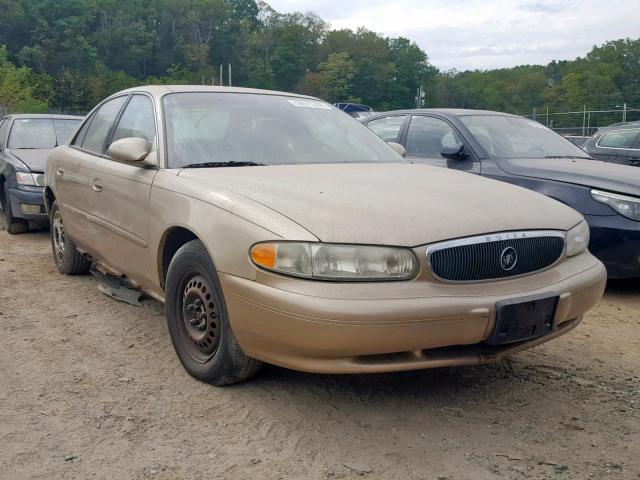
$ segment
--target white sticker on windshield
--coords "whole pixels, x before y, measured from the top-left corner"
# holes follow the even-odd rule
[[[296,99],[290,99],[288,102],[297,107],[308,108],[314,108],[318,109],[331,110],[331,106],[326,103],[319,101],[314,100]]]

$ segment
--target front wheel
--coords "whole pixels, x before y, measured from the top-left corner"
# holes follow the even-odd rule
[[[220,386],[236,383],[255,375],[263,363],[245,355],[238,343],[231,328],[222,291],[215,267],[204,245],[198,240],[194,240],[181,247],[172,259],[167,273],[166,288],[166,312],[169,331],[174,348],[184,368],[194,377],[204,382]]]
[[[5,189],[4,196],[0,200],[2,203],[2,209],[4,213],[6,221],[8,233],[13,234],[20,234],[25,233],[29,231],[29,225],[27,220],[19,218],[14,217],[12,212],[11,205],[8,192],[8,189]]]

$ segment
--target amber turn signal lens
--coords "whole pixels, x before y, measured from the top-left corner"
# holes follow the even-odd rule
[[[275,268],[276,264],[276,245],[272,244],[258,244],[253,247],[250,252],[251,258],[255,264],[264,268],[271,269]]]

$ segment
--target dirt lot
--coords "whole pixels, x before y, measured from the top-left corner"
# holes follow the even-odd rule
[[[99,293],[92,277],[63,277],[54,270],[47,232],[12,237],[0,228],[0,479],[104,478],[285,479],[365,478],[376,479],[465,479],[530,478],[575,479],[589,478],[640,479],[640,282],[611,284],[602,302],[572,334],[499,364],[482,367],[375,376],[319,376],[267,367],[250,383],[222,389],[200,384],[185,373],[172,350],[160,304],[147,300],[141,309],[119,303]]]

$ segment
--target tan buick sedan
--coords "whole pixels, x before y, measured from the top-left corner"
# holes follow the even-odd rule
[[[381,372],[482,363],[548,341],[573,329],[602,296],[606,270],[587,250],[589,230],[579,213],[557,202],[528,190],[458,172],[409,163],[364,126],[322,100],[290,94],[234,88],[152,86],[119,92],[98,105],[68,142],[51,153],[46,170],[46,204],[50,216],[54,258],[60,273],[85,273],[90,266],[119,277],[164,303],[173,346],[188,373],[217,386],[237,382],[252,376],[264,362],[309,372],[342,373]]]

